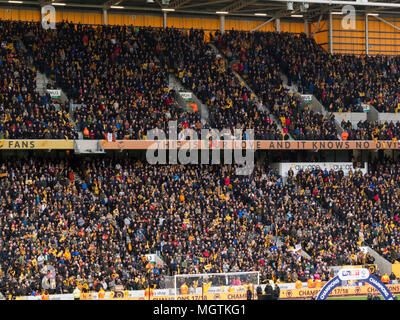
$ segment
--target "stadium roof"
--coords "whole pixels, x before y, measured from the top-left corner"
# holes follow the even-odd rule
[[[53,4],[73,9],[91,9],[100,10],[105,9],[119,11],[131,11],[147,13],[160,13],[166,9],[171,11],[175,14],[198,15],[216,15],[227,14],[228,16],[259,17],[273,17],[278,18],[289,17],[294,14],[298,15],[301,14],[306,19],[310,20],[317,19],[319,15],[334,10],[339,11],[344,5],[355,5],[358,13],[377,13],[397,15],[400,13],[400,0],[350,0],[346,1],[342,0],[107,0],[85,0],[84,2],[79,0],[56,0],[52,1],[38,0],[23,0],[19,1],[7,0],[0,0],[0,5],[31,6],[39,6],[47,4]],[[291,9],[288,3],[292,3],[293,9]]]

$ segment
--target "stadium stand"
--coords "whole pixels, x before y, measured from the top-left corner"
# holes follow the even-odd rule
[[[285,69],[280,69],[280,62],[277,58],[281,54],[279,50],[280,34],[272,33],[262,33],[258,32],[250,33],[235,31],[230,31],[223,34],[216,32],[214,42],[230,60],[233,68],[237,69],[245,79],[248,79],[250,85],[274,114],[281,122],[282,127],[288,131],[298,140],[337,140],[338,136],[333,117],[329,118],[306,108],[300,108],[298,101],[293,94],[289,94],[288,90],[284,88],[282,78],[282,73]]]
[[[38,22],[27,26],[29,32],[24,38],[26,45],[29,49],[39,70],[54,78],[58,86],[62,88],[73,103],[78,105],[73,114],[78,130],[83,133],[87,129],[84,139],[104,139],[108,133],[114,134],[114,139],[144,139],[148,130],[159,128],[167,132],[167,123],[174,120],[178,121],[178,128],[189,127],[200,130],[200,117],[198,113],[189,113],[176,107],[174,92],[168,90],[168,73],[156,61],[156,48],[155,39],[159,31],[148,28],[136,28],[124,26],[111,26],[95,27],[63,23],[57,24],[57,33],[44,30]],[[46,54],[53,51],[52,55]]]
[[[12,151],[0,153],[0,292],[8,297],[40,295],[42,291],[43,267],[52,265],[56,272],[56,285],[49,294],[72,293],[78,283],[86,291],[113,290],[120,285],[126,290],[143,290],[147,288],[167,288],[167,278],[179,274],[218,273],[259,271],[261,284],[271,280],[280,283],[306,282],[311,278],[326,281],[332,278],[332,266],[375,264],[376,259],[359,248],[367,245],[390,263],[400,261],[400,167],[394,151],[358,154],[351,152],[315,154],[302,149],[301,157],[365,160],[368,166],[366,174],[354,169],[346,176],[342,170],[325,170],[315,167],[294,174],[291,169],[284,179],[272,165],[272,158],[287,161],[293,155],[279,150],[261,150],[251,176],[235,175],[235,165],[152,165],[146,162],[143,150],[127,151],[122,148],[98,156],[78,154],[81,150],[75,144],[65,152],[21,154]],[[106,141],[146,139],[148,130],[158,128],[167,132],[168,121],[178,120],[178,130],[193,128],[199,133],[202,128],[231,129],[255,129],[255,139],[262,140],[337,140],[341,139],[333,112],[361,112],[363,104],[370,104],[380,112],[397,112],[399,107],[398,57],[330,54],[305,34],[234,31],[204,33],[201,29],[160,28],[125,26],[84,25],[64,21],[57,23],[57,31],[42,29],[40,22],[0,21],[0,150],[5,139],[78,140]],[[344,140],[398,140],[399,122],[360,121],[356,124],[344,119],[339,125],[349,134]],[[184,111],[176,100],[177,92],[169,88],[169,73],[174,75],[210,109],[209,123],[205,123],[198,112]],[[45,74],[67,95],[67,103],[53,100],[47,92],[38,92],[37,71]],[[300,93],[315,95],[329,113],[323,114],[300,102]],[[157,251],[164,264],[150,264],[144,255]],[[299,92],[287,89],[293,85]]]
[[[347,131],[349,135],[347,140],[372,140],[376,139],[381,140],[398,140],[399,135],[400,131],[399,122],[392,122],[364,121],[359,121],[355,129],[350,121],[344,121],[344,119],[341,123],[341,127]]]
[[[5,21],[0,21],[0,37],[1,41],[0,56],[1,75],[0,100],[1,119],[0,134],[0,139],[19,139],[23,138],[38,139],[74,139],[78,137],[69,120],[69,115],[68,110],[65,106],[61,105],[56,106],[48,94],[41,94],[36,91],[36,71],[34,67],[30,67],[25,57],[25,52],[21,46],[18,36],[23,35],[24,29],[19,22]]]
[[[255,129],[255,138],[265,140],[286,140],[288,137],[280,131],[278,127],[256,102],[255,97],[233,73],[222,57],[215,54],[205,41],[204,30],[191,30],[187,32],[172,28],[162,32],[159,43],[161,59],[169,68],[174,70],[185,87],[194,92],[202,102],[209,106],[211,120],[209,126],[216,129],[227,129],[233,132],[235,128],[243,128]]]
[[[372,258],[361,253],[357,247],[362,243],[367,243],[393,261],[399,257],[399,206],[397,193],[399,165],[394,163],[372,163],[367,176],[356,172],[347,178],[341,172],[306,171],[290,177],[285,185],[281,178],[266,165],[258,165],[252,176],[235,176],[232,171],[233,167],[203,166],[164,166],[156,167],[128,158],[118,160],[104,159],[84,161],[77,159],[68,161],[6,160],[1,167],[1,224],[2,230],[0,258],[2,262],[1,291],[15,295],[27,295],[39,292],[41,278],[34,271],[47,262],[55,265],[59,279],[56,292],[70,292],[77,280],[92,289],[105,281],[110,288],[121,283],[129,289],[145,288],[148,284],[144,254],[158,249],[166,265],[152,268],[151,286],[163,287],[163,277],[179,273],[225,272],[261,270],[262,280],[305,281],[317,272],[324,281],[330,276],[328,266],[374,262]],[[300,242],[310,259],[289,250]],[[273,236],[281,236],[284,244],[278,247]]]
[[[398,107],[399,100],[398,91],[398,71],[399,59],[395,56],[378,56],[330,54],[325,51],[317,44],[313,38],[308,37],[304,34],[297,35],[288,33],[273,34],[275,56],[283,71],[288,75],[289,83],[297,83],[300,91],[306,93],[313,93],[330,112],[344,111],[361,111],[361,103],[372,104],[379,112],[394,112]],[[267,37],[273,36],[267,32]]]

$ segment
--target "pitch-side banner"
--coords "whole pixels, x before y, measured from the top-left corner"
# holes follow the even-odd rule
[[[203,140],[123,140],[111,141],[103,140],[102,145],[105,150],[141,149],[241,149],[264,150],[351,150],[355,149],[360,150],[395,149],[400,149],[400,142],[390,141],[321,141],[285,141],[279,140],[275,141],[255,140],[217,140],[213,141]]]
[[[329,296],[335,297],[346,296],[352,296],[372,294],[379,294],[379,291],[374,287],[368,284],[369,285],[359,286],[337,287],[333,289]],[[306,289],[284,290],[280,290],[280,298],[283,299],[308,298],[316,297],[319,293],[322,288],[304,288]],[[400,285],[399,284],[395,285],[386,285],[392,294],[396,294],[400,293]]]
[[[99,298],[97,292],[81,294],[81,300],[113,300],[117,299],[122,300],[174,300],[175,296],[169,293],[169,289],[156,289],[151,297],[145,296],[145,290],[132,291],[110,292],[106,292],[104,298]],[[182,295],[176,296],[177,300],[243,300],[247,299],[245,290],[238,292],[219,292],[216,289],[216,292],[210,292],[202,294],[199,291],[194,294]],[[364,295],[371,294],[379,294],[379,291],[374,287],[370,285],[366,285],[360,286],[337,287],[333,289],[329,296],[335,297]],[[284,289],[283,290],[285,284],[280,284],[281,289],[280,294],[280,299],[309,299],[317,296],[321,289],[321,288]],[[73,294],[65,294],[63,295],[50,295],[50,300],[73,300]],[[392,294],[400,294],[400,284],[394,284],[392,285],[386,285]],[[41,296],[25,296],[23,297],[18,297],[18,300],[41,300]]]

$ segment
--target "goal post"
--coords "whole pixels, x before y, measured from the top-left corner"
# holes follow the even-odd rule
[[[174,276],[174,292],[175,300],[188,295],[202,295],[206,295],[209,293],[221,294],[219,293],[233,293],[246,292],[249,285],[254,290],[260,283],[260,275],[259,271],[252,271],[250,272],[215,273],[193,274],[180,274]]]

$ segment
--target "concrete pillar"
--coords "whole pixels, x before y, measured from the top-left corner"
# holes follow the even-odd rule
[[[365,14],[365,51],[366,55],[369,55],[369,32],[368,28],[369,30],[368,23],[368,16],[369,15]]]
[[[225,32],[225,15],[220,15],[220,30],[221,34],[224,34]]]
[[[275,30],[276,32],[280,32],[280,18],[277,18],[275,21]]]
[[[305,31],[304,31],[307,36],[309,36],[309,27],[308,20],[305,19],[304,22]]]
[[[103,9],[103,24],[106,25],[108,24],[108,22],[107,9]]]
[[[163,14],[163,28],[166,29],[167,27],[167,12],[164,11]]]
[[[328,28],[329,45],[329,51],[332,55],[333,53],[333,34],[332,27],[332,14],[330,10],[329,15],[329,24]]]

